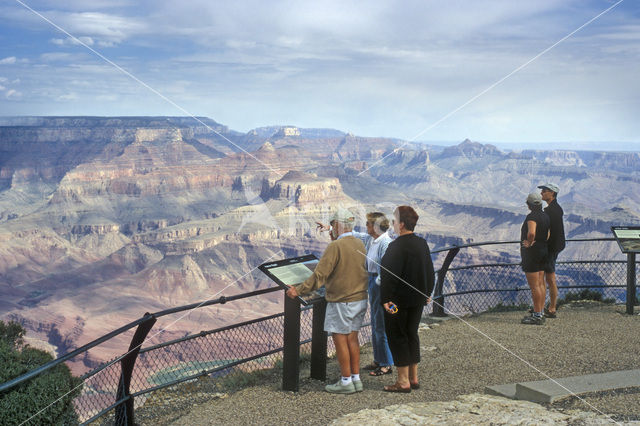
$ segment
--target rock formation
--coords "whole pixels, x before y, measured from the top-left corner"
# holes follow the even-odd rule
[[[567,234],[572,238],[607,236],[611,224],[640,224],[640,158],[637,153],[550,151],[503,152],[492,146],[466,140],[457,146],[443,148],[385,138],[366,138],[330,129],[304,129],[291,126],[276,126],[238,133],[208,118],[162,117],[25,117],[2,121],[0,136],[0,316],[20,320],[32,335],[62,350],[79,346],[148,312],[206,300],[222,291],[225,296],[271,285],[262,274],[249,272],[267,259],[313,253],[320,255],[330,239],[316,230],[315,221],[326,222],[337,204],[353,209],[362,230],[365,212],[375,209],[390,214],[397,204],[413,204],[422,216],[417,229],[435,248],[475,241],[511,240],[518,237],[520,223],[526,212],[523,199],[541,183],[551,180],[561,186],[560,201],[565,209]],[[279,294],[258,309],[246,304],[243,310],[218,316],[214,314],[184,319],[176,333],[217,327],[229,321],[245,319],[281,310]],[[517,261],[517,254],[492,247],[470,251],[466,256],[489,261]],[[126,342],[104,350],[105,359],[116,354]],[[616,249],[596,247],[608,255],[616,256]],[[97,360],[86,359],[86,367]]]

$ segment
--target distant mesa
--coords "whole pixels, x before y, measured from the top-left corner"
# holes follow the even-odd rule
[[[286,126],[281,128],[274,134],[274,137],[285,137],[300,136],[301,134],[300,130],[296,127],[290,126]]]
[[[267,126],[253,129],[246,133],[249,136],[267,138],[275,137],[296,136],[312,139],[324,139],[341,138],[347,135],[347,133],[334,129],[318,128],[302,128],[295,126],[286,125],[284,126]],[[300,133],[298,134],[294,134],[286,135],[287,132]]]
[[[490,144],[483,144],[466,139],[464,141],[457,145],[445,148],[442,152],[441,156],[442,158],[458,156],[464,156],[468,158],[491,156],[504,156],[504,153],[495,146]]]
[[[306,173],[301,171],[293,170],[289,170],[281,179],[277,181],[281,183],[286,182],[292,182],[301,183],[319,181],[318,175],[314,173]]]

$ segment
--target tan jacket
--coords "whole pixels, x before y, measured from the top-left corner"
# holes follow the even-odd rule
[[[366,254],[365,247],[361,240],[350,235],[331,242],[327,247],[311,276],[304,282],[296,286],[297,292],[302,295],[312,292],[324,285],[326,289],[325,299],[329,302],[351,302],[367,299],[367,284],[368,276],[364,266]]]

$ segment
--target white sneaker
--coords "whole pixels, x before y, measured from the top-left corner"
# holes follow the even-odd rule
[[[338,380],[338,382],[334,384],[325,386],[325,390],[330,393],[341,394],[351,394],[357,392],[353,381],[347,384],[348,385],[343,385],[341,380]]]

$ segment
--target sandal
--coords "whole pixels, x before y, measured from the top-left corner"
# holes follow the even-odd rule
[[[373,361],[372,362],[364,367],[362,368],[365,370],[375,370],[379,368],[380,366],[377,362]]]
[[[420,384],[418,383],[410,383],[410,385],[411,389],[416,390],[420,388]]]
[[[406,388],[400,387],[397,383],[392,385],[384,386],[383,390],[386,392],[403,393],[410,393],[411,391],[411,387]]]
[[[379,366],[374,370],[369,373],[370,376],[380,376],[392,373],[392,367],[390,366]]]

